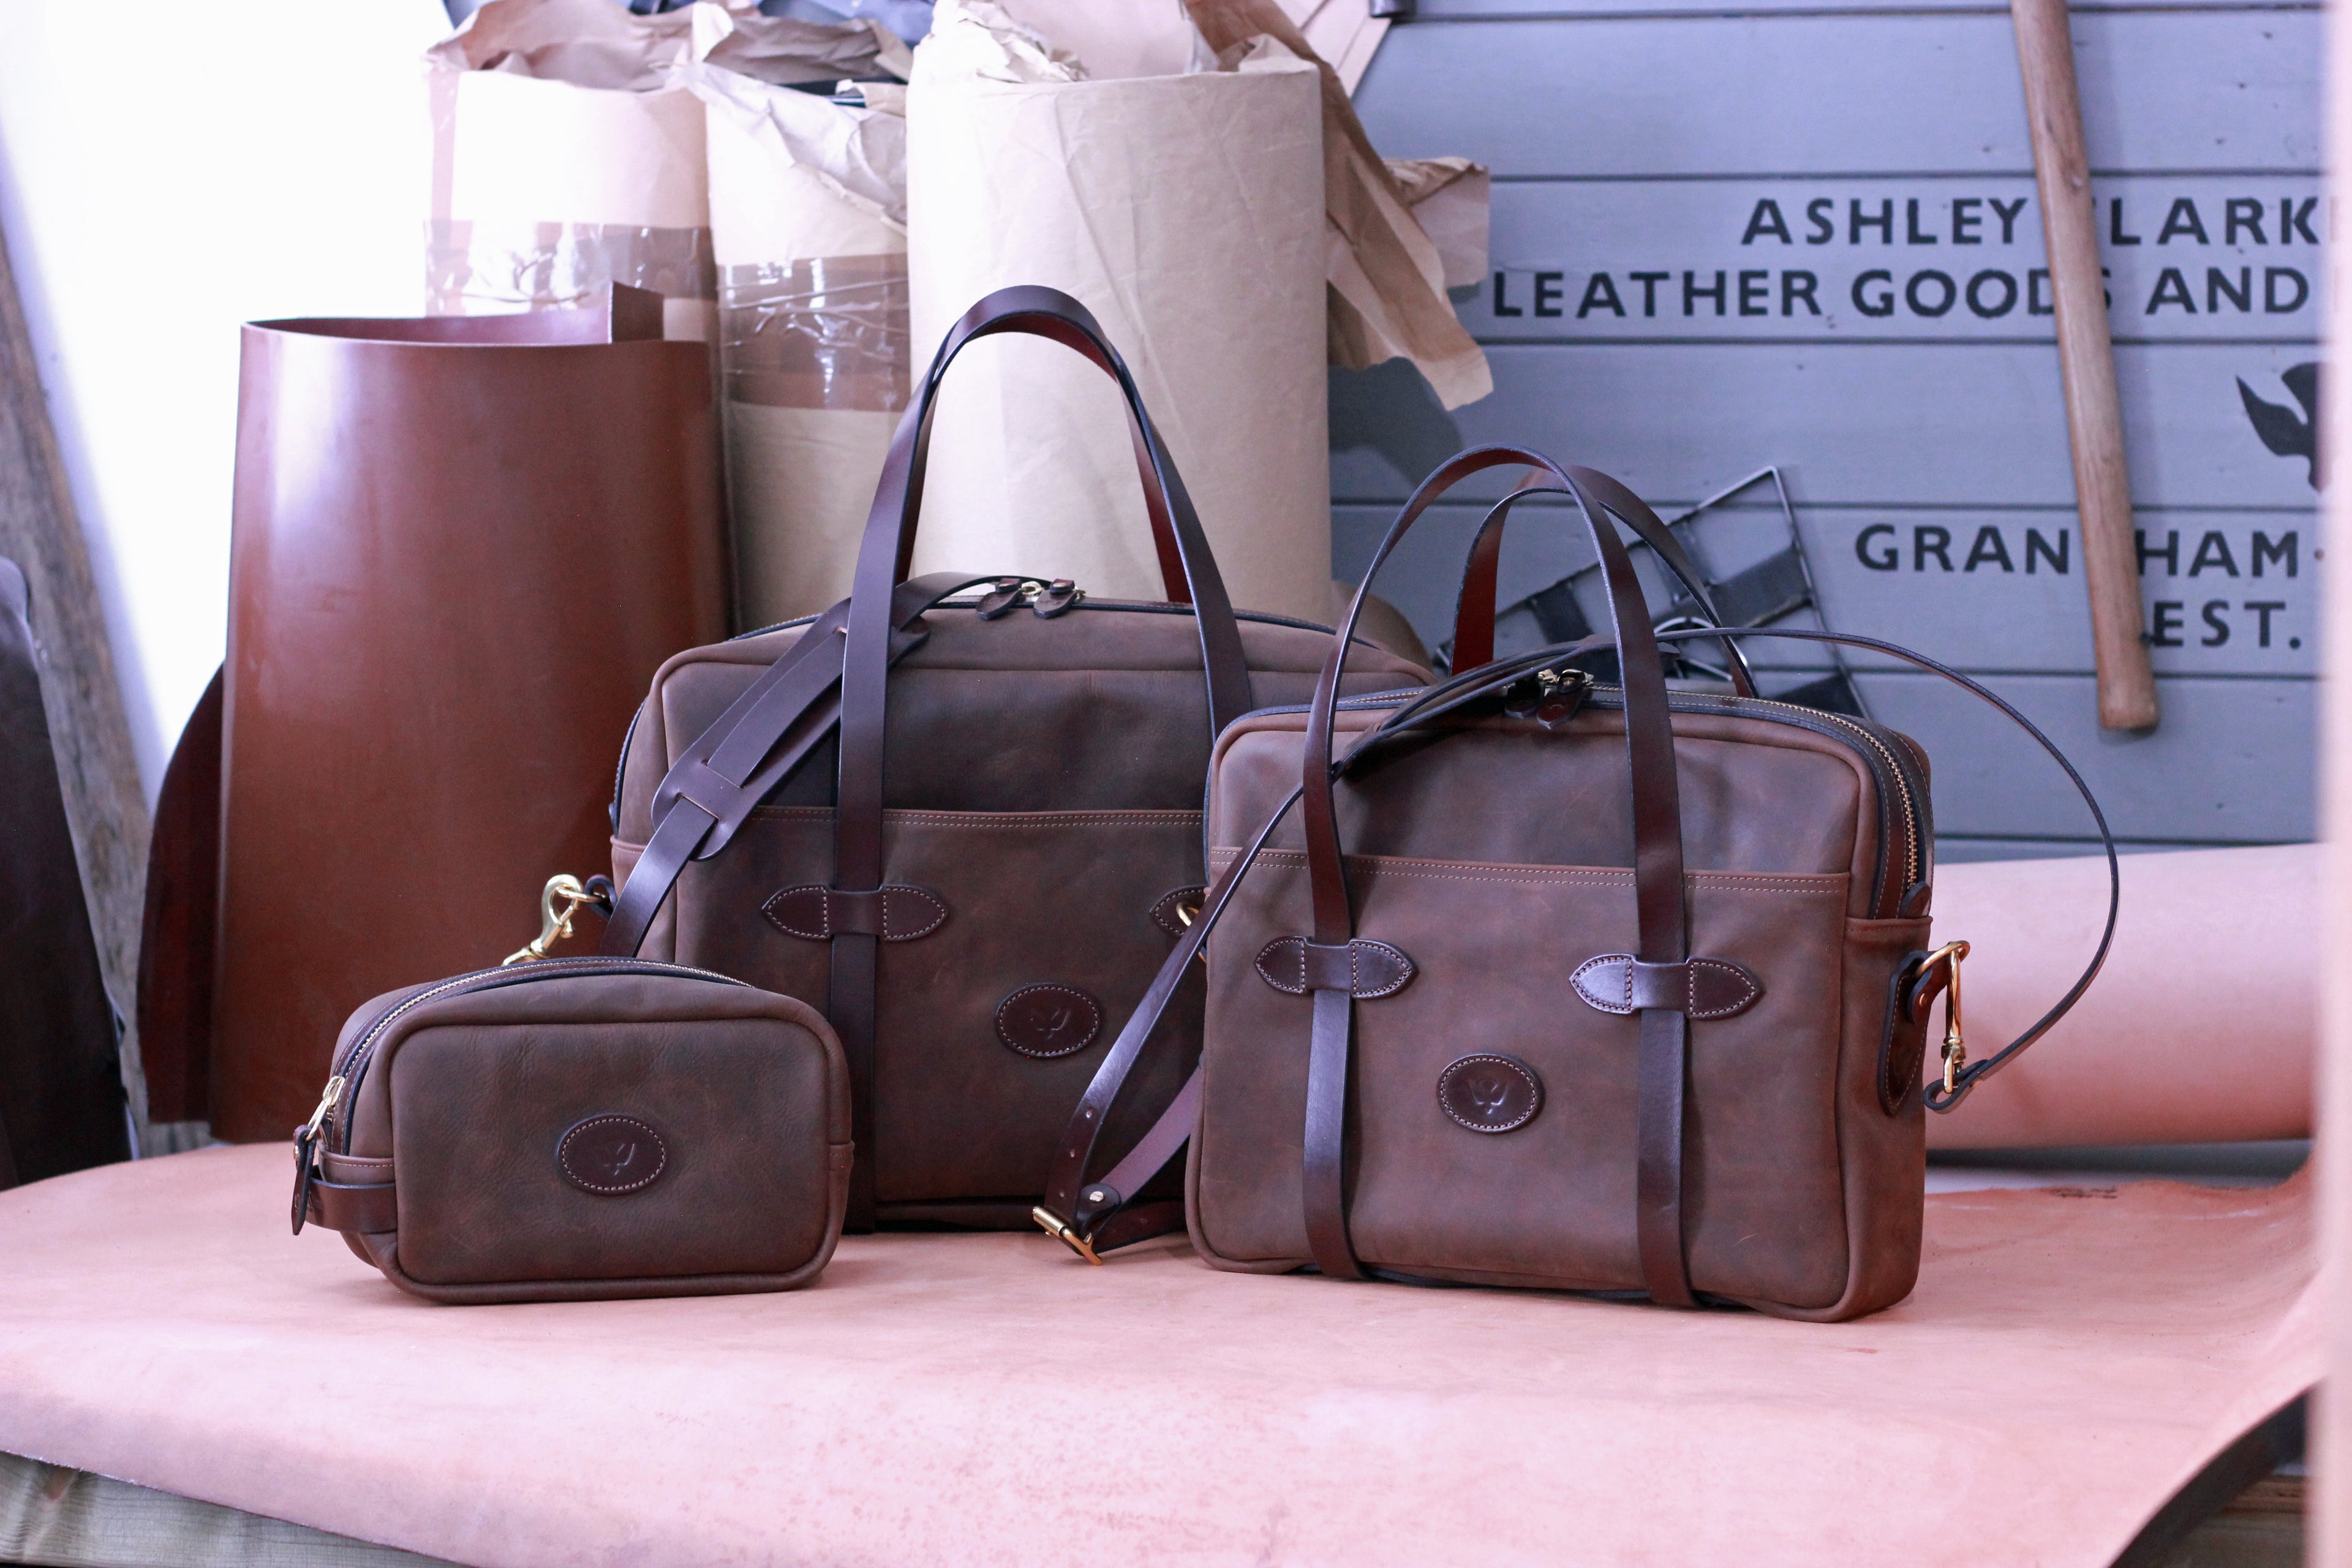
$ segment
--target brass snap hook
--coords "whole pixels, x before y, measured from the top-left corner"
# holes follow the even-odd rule
[[[1946,1094],[1957,1093],[1959,1074],[1967,1061],[1963,1035],[1961,985],[1961,963],[1969,955],[1970,944],[1964,941],[1948,942],[1929,955],[1920,967],[1923,978],[1939,963],[1947,966],[1946,1029],[1942,1047],[1943,1085]]]
[[[549,879],[542,891],[542,925],[539,937],[501,961],[500,967],[547,959],[554,943],[571,936],[573,918],[583,905],[605,906],[605,900],[598,893],[590,891],[576,877],[561,872]]]

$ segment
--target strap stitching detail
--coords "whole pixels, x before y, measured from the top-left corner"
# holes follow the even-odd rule
[[[1140,810],[1130,812],[949,812],[895,810],[885,812],[885,823],[905,823],[923,826],[986,829],[1033,826],[1195,826],[1202,820],[1201,812]],[[787,806],[762,805],[752,810],[751,817],[769,820],[829,822],[836,813],[834,806],[796,805]]]
[[[1555,885],[1588,882],[1630,885],[1635,874],[1630,870],[1535,866],[1445,872],[1375,858],[1349,858],[1349,870],[1373,878],[1402,877],[1452,880]],[[1801,897],[1821,897],[1843,892],[1852,879],[1849,873],[1792,873],[1786,877],[1766,877],[1699,871],[1685,874],[1686,880],[1698,886],[1769,892]],[[1306,857],[1300,851],[1270,849],[1261,852],[1258,860],[1293,869],[1305,868]],[[1229,864],[1241,851],[1216,847],[1208,856],[1213,864]]]
[[[1685,961],[1685,1003],[1683,1011],[1692,1019],[1717,1019],[1738,1015],[1763,994],[1763,987],[1748,970],[1734,962],[1709,957],[1696,957]],[[1623,953],[1601,954],[1579,965],[1571,973],[1571,984],[1580,997],[1599,1010],[1623,1015],[1635,1013],[1634,988],[1636,956]],[[1712,972],[1728,974],[1739,982],[1743,993],[1735,1000],[1717,1006],[1701,1009],[1698,997],[1698,970],[1703,966]],[[1622,1005],[1612,1005],[1601,994],[1585,984],[1588,973],[1600,966],[1621,963],[1625,967]]]

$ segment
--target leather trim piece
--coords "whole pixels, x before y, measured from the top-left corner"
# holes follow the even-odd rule
[[[556,1151],[557,1164],[566,1181],[582,1191],[605,1196],[627,1195],[647,1188],[665,1172],[670,1160],[667,1146],[657,1131],[638,1118],[617,1113],[603,1113],[582,1120],[561,1135]]]
[[[1087,993],[1074,986],[1041,982],[1016,989],[1001,1003],[995,1016],[995,1029],[1001,1042],[1019,1054],[1036,1059],[1053,1059],[1075,1054],[1088,1047],[1099,1034],[1103,1015],[1099,1004]]]
[[[762,915],[785,934],[811,941],[826,941],[844,933],[877,935],[887,942],[917,940],[937,931],[949,919],[950,909],[938,895],[921,888],[891,884],[868,894],[849,893],[814,883],[782,889],[761,905]]]
[[[382,1234],[395,1231],[397,1219],[396,1189],[393,1183],[353,1184],[332,1183],[319,1178],[313,1167],[308,1182],[297,1182],[304,1221],[347,1234]]]
[[[1700,1020],[1730,1017],[1745,1011],[1765,994],[1763,984],[1752,973],[1736,962],[1714,958],[1692,958],[1680,964],[1644,964],[1628,953],[1600,954],[1580,965],[1570,977],[1575,991],[1590,1005],[1607,1014],[1629,1015],[1648,1007],[1666,1008]]]
[[[1875,1079],[1883,1110],[1890,1116],[1899,1114],[1920,1087],[1924,1067],[1925,1036],[1935,998],[1944,988],[1947,971],[1941,968],[1923,976],[1926,952],[1912,952],[1899,963],[1889,982],[1886,1019],[1883,1031]]]
[[[1504,1134],[1528,1124],[1542,1109],[1545,1090],[1540,1077],[1525,1062],[1503,1053],[1476,1053],[1455,1059],[1441,1072],[1435,1088],[1439,1107],[1449,1119],[1470,1131],[1485,1134]]]
[[[1400,993],[1414,977],[1418,970],[1410,957],[1391,944],[1360,938],[1327,947],[1299,934],[1275,938],[1261,950],[1255,963],[1258,973],[1270,986],[1287,994],[1302,995],[1315,990],[1337,990],[1358,999],[1374,999]]]
[[[1180,906],[1188,908],[1196,914],[1202,907],[1206,892],[1205,886],[1174,888],[1160,897],[1151,909],[1150,917],[1154,924],[1172,937],[1181,939],[1189,923],[1179,912]]]

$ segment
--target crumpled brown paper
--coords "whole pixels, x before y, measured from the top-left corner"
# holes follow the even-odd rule
[[[498,70],[591,89],[650,92],[665,89],[670,69],[689,56],[698,6],[651,16],[637,15],[605,0],[489,0],[453,34],[426,51],[430,65],[455,70]],[[872,72],[878,59],[906,61],[907,47],[877,24],[865,21],[835,26],[762,16],[741,2],[719,9],[736,14],[721,43],[698,58],[776,85],[835,80]]]
[[[427,246],[427,309],[435,314],[496,313],[576,305],[614,282],[663,294],[667,335],[710,339],[717,333],[718,282],[712,257],[701,100],[669,79],[689,54],[695,18],[688,12],[640,16],[605,0],[491,0],[425,55],[435,145]],[[720,14],[730,25],[710,54],[743,79],[799,83],[871,74],[887,58],[907,57],[898,38],[868,21],[833,26],[761,16],[745,0],[736,0]]]
[[[1370,143],[1337,71],[1318,55],[1276,0],[1184,0],[1196,25],[1221,60],[1247,53],[1256,38],[1269,37],[1320,70],[1324,117],[1330,362],[1356,370],[1398,356],[1411,359],[1449,409],[1477,400],[1494,389],[1484,353],[1458,321],[1447,294],[1447,266],[1438,246],[1414,217],[1406,191]]]

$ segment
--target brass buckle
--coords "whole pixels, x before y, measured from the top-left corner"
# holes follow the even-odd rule
[[[1042,1205],[1033,1207],[1032,1217],[1047,1234],[1063,1242],[1090,1265],[1100,1267],[1102,1262],[1089,1241]]]
[[[572,935],[572,922],[583,905],[602,905],[603,900],[587,890],[580,879],[567,873],[560,873],[549,879],[542,891],[542,927],[538,938],[499,962],[501,967],[547,959],[553,944]]]
[[[1943,1086],[1946,1095],[1957,1093],[1959,1074],[1968,1062],[1963,1037],[1961,984],[1961,963],[1969,955],[1970,944],[1964,941],[1948,942],[1928,956],[1922,965],[1921,973],[1926,973],[1940,963],[1948,966],[1948,981],[1946,997],[1947,1026],[1942,1047]]]

